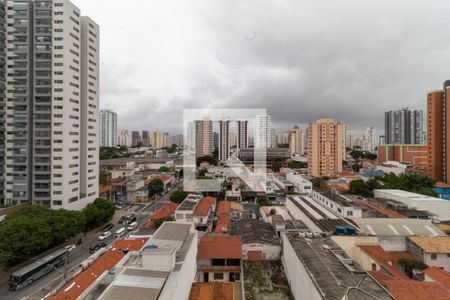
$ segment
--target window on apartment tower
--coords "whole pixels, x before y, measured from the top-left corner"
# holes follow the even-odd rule
[[[214,280],[223,280],[224,276],[223,277],[223,273],[214,273]]]

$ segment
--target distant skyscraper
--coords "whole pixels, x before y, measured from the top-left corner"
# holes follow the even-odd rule
[[[375,152],[376,146],[377,146],[377,142],[376,131],[374,127],[368,127],[363,137],[363,145],[362,150],[366,151]]]
[[[351,133],[347,133],[346,136],[346,147],[350,148],[348,149],[353,149],[354,143],[354,138],[355,138],[353,134]]]
[[[428,93],[427,98],[427,133],[428,155],[428,175],[433,178],[450,184],[450,148],[449,144],[450,138],[450,80],[446,80],[443,85],[443,90],[435,91]]]
[[[213,134],[213,146],[214,148],[218,148],[219,146],[219,133],[215,132]]]
[[[197,157],[208,155],[212,155],[213,151],[213,123],[211,119],[207,118],[200,121],[196,121],[196,153]]]
[[[332,175],[341,172],[343,167],[344,152],[343,148],[344,144],[344,125],[331,119],[320,119],[314,124],[310,123],[308,129],[308,175],[315,176]]]
[[[385,113],[385,136],[386,144],[423,144],[423,110],[416,110],[412,111],[407,108],[403,108],[402,110],[394,111],[390,111]]]
[[[149,131],[145,130],[143,130],[142,133],[142,146],[145,147],[149,147],[150,145],[150,136]]]
[[[270,116],[268,115],[258,115],[260,116],[256,116],[255,120],[254,133],[255,143],[254,147],[257,148],[270,148],[270,140],[271,134],[270,136],[271,123]]]
[[[139,131],[132,131],[132,147],[136,147],[141,145],[142,144],[141,137]]]
[[[237,136],[236,132],[232,131],[231,133],[230,131],[230,148],[234,148],[237,147]]]
[[[276,135],[276,146],[281,145],[285,145],[289,143],[289,132],[278,132]]]
[[[118,144],[121,146],[131,147],[131,136],[130,138],[128,130],[124,129],[123,128],[119,136],[118,140]]]
[[[277,133],[275,129],[271,129],[270,132],[270,147],[272,148],[276,148],[277,146]]]
[[[289,149],[291,157],[295,154],[302,155],[304,154],[304,146],[303,142],[304,138],[303,134],[303,130],[299,129],[298,126],[295,126],[294,129],[289,132],[289,136],[288,140],[289,144]]]
[[[228,120],[220,120],[219,123],[219,146],[218,150],[219,160],[223,160],[224,161],[228,159],[230,155],[230,134],[229,125],[230,121]]]
[[[387,144],[386,143],[385,136],[384,135],[380,135],[379,138],[379,143],[378,141],[379,145]]]
[[[178,146],[179,147],[183,146],[183,136],[181,135],[173,135],[175,136],[170,136],[168,142],[168,146],[170,146],[174,144]]]
[[[165,138],[165,133],[163,133],[159,131],[155,131],[154,133],[153,131],[152,142],[152,147],[155,149],[161,149],[166,146],[167,142],[167,138]]]
[[[238,120],[237,123],[237,149],[242,149],[247,148],[249,147],[248,142],[248,121],[246,120]]]
[[[56,209],[80,210],[98,196],[98,148],[100,139],[99,114],[99,26],[89,18],[80,16],[80,9],[67,0],[40,1],[27,0],[19,1],[7,0],[0,3],[1,34],[0,39],[0,98],[2,102],[0,106],[0,181],[0,200],[6,204],[33,203]]]
[[[115,147],[118,141],[117,136],[117,115],[114,111],[107,109],[103,110],[100,110],[100,146],[105,147]]]

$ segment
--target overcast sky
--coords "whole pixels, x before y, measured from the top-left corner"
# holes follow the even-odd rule
[[[302,127],[320,117],[331,117],[346,124],[350,130],[360,131],[369,126],[375,126],[379,131],[383,130],[384,111],[398,109],[407,106],[413,109],[424,109],[427,91],[441,88],[444,80],[450,78],[450,0],[421,1],[405,0],[297,0],[293,1],[235,0],[220,1],[216,0],[125,0],[72,0],[84,13],[92,18],[101,26],[101,108],[111,108],[119,114],[119,129],[181,132],[183,108],[211,107],[220,108],[266,108],[272,117],[273,127],[284,131],[297,123]]]

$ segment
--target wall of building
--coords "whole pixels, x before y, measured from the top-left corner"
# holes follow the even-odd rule
[[[248,252],[251,251],[261,251],[263,256],[263,260],[278,260],[280,259],[281,249],[281,245],[276,245],[257,243],[252,243],[250,244],[243,244],[242,250],[243,252],[243,260],[247,259]]]
[[[295,299],[321,300],[322,298],[316,288],[305,267],[304,267],[292,245],[285,235],[283,235],[283,263],[287,279],[291,289],[291,291]]]
[[[348,206],[343,206],[332,200],[315,191],[312,191],[310,195],[311,198],[316,201],[327,207],[339,215],[343,217],[352,219],[355,218],[362,218],[362,211],[361,209],[356,207],[350,206],[350,202]]]

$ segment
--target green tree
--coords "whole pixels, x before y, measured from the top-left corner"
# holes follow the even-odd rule
[[[188,196],[188,192],[186,192],[180,189],[179,189],[175,191],[170,195],[170,201],[174,202],[175,203],[180,203]]]
[[[97,198],[94,202],[87,205],[82,211],[85,217],[86,223],[86,230],[91,229],[110,221],[113,216],[115,212],[115,205],[110,201],[106,199],[102,198]]]
[[[216,157],[215,157],[211,155],[207,155],[196,158],[196,162],[197,166],[201,166],[199,165],[203,162],[207,162],[211,165],[212,165],[216,166],[218,162]]]
[[[314,189],[323,190],[328,188],[328,186],[327,181],[322,178],[317,177],[315,178],[314,178],[310,181],[313,183],[313,187]]]
[[[153,221],[153,223],[157,229],[158,228],[165,222],[168,221],[174,221],[174,218],[172,216],[168,216],[166,217],[160,218]]]
[[[280,169],[282,165],[280,161],[273,161],[272,164],[272,170],[275,172],[279,172]]]
[[[373,193],[371,189],[370,189],[368,185],[364,180],[358,179],[359,180],[354,180],[350,182],[349,188],[349,192],[352,194],[360,195],[366,197],[373,197]]]
[[[288,167],[294,169],[298,169],[307,168],[307,163],[303,162],[295,161],[296,160],[292,160],[288,161]]]
[[[276,210],[272,208],[270,211],[270,215],[272,216],[276,214]]]
[[[289,148],[289,144],[288,143],[284,143],[282,144],[278,144],[277,147],[280,148]]]
[[[158,171],[160,173],[166,173],[170,171],[170,168],[166,166],[161,166]]]
[[[52,210],[33,205],[27,205],[20,210],[7,216],[4,221],[0,223],[0,254],[0,265],[6,267],[14,265],[29,258],[31,258],[50,248],[59,244],[83,231],[85,227],[85,218],[82,212],[62,210]]]
[[[151,180],[150,183],[148,185],[148,197],[149,199],[154,196],[164,191],[164,184],[162,180],[158,178]]]
[[[258,199],[258,204],[261,206],[269,206],[271,205],[270,201],[266,198],[260,198],[262,199]]]

